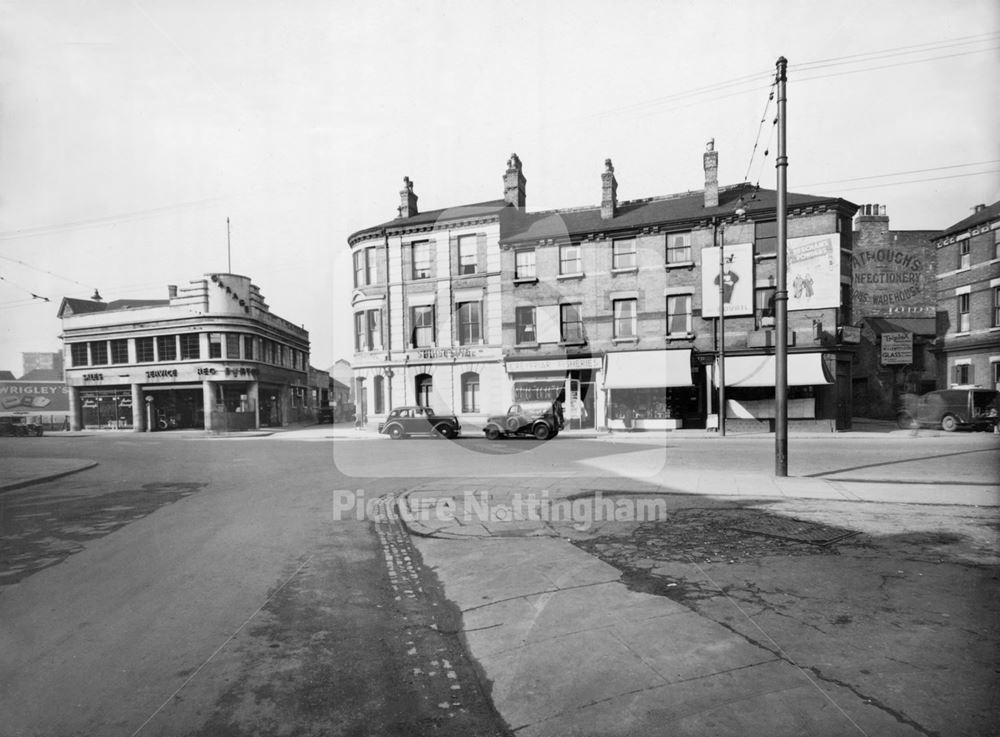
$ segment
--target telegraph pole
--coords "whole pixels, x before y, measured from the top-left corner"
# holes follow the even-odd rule
[[[724,221],[720,228],[716,226],[716,235],[718,239],[719,253],[719,270],[718,274],[719,286],[719,339],[718,362],[718,432],[720,436],[726,436],[726,403],[725,380],[725,280],[724,236],[725,226]]]
[[[787,365],[787,265],[786,261],[787,235],[787,172],[786,125],[786,78],[787,60],[782,56],[777,61],[777,121],[778,135],[776,164],[777,174],[777,212],[776,216],[777,234],[775,313],[776,348],[775,359],[775,476],[786,478],[788,445],[787,432],[787,400],[788,388]]]

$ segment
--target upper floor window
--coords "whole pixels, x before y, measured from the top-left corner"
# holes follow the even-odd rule
[[[354,286],[357,287],[379,283],[378,260],[378,249],[375,247],[369,247],[364,249],[355,251],[353,255],[354,261]]]
[[[620,299],[613,301],[614,329],[614,338],[634,338],[637,334],[637,300],[633,299]]]
[[[154,339],[150,337],[135,338],[136,354],[136,362],[152,362],[155,360],[154,345]]]
[[[128,343],[127,339],[118,339],[110,341],[111,364],[123,364],[128,363]]]
[[[581,249],[579,245],[570,244],[560,246],[559,254],[560,256],[560,274],[582,274]]]
[[[459,274],[464,275],[477,273],[478,269],[478,238],[474,235],[468,235],[458,237],[459,267]]]
[[[226,358],[231,359],[240,359],[240,335],[235,333],[226,333]]]
[[[353,253],[354,271],[354,285],[356,288],[365,284],[365,250],[358,250]]]
[[[430,278],[432,274],[432,254],[431,243],[427,241],[413,243],[411,247],[412,267],[412,279],[421,279]]]
[[[208,338],[209,346],[209,353],[208,358],[213,359],[222,358],[223,335],[219,333],[210,333]]]
[[[535,249],[522,249],[515,251],[515,279],[528,279],[536,277],[536,270]]]
[[[772,257],[776,256],[777,250],[777,221],[755,222],[755,242],[754,249],[755,255],[765,257]]]
[[[95,341],[90,344],[91,358],[92,365],[103,365],[108,363],[108,347],[106,341]]]
[[[993,254],[992,258],[996,260],[1000,259],[1000,229],[993,230],[994,237],[993,250]]]
[[[534,306],[520,306],[515,308],[516,336],[516,343],[537,343],[536,320],[536,310]]]
[[[993,314],[992,327],[1000,327],[1000,286],[994,286],[992,290],[993,302]]]
[[[971,253],[970,249],[971,243],[971,239],[966,239],[959,242],[959,260],[958,269],[969,269],[971,266]]]
[[[200,359],[200,334],[194,333],[180,334],[180,355],[181,359]]]
[[[249,335],[243,335],[243,356],[245,360],[254,360],[256,356],[254,348],[255,340],[253,336]]]
[[[411,345],[414,347],[430,347],[434,345],[435,337],[435,331],[434,306],[417,306],[411,308]]]
[[[565,304],[560,306],[560,329],[561,341],[565,343],[580,343],[585,342],[585,337],[580,304]]]
[[[688,334],[692,332],[692,312],[691,308],[692,294],[687,294],[667,295],[666,306],[666,328],[668,334]]]
[[[89,362],[88,351],[88,343],[74,343],[70,345],[71,365],[75,367],[78,366],[87,366]]]
[[[177,342],[175,334],[174,335],[158,336],[156,339],[157,352],[159,361],[173,361],[177,359]]]
[[[768,286],[755,289],[755,320],[757,328],[772,326],[774,325],[774,307],[776,288],[772,286]]]
[[[970,311],[970,293],[958,294],[958,332],[969,332],[971,328]]]
[[[691,244],[691,232],[683,233],[669,233],[666,237],[666,264],[688,263],[692,261]]]
[[[614,240],[612,244],[612,269],[630,269],[635,268],[637,264],[636,253],[636,242],[634,238]]]
[[[460,345],[476,344],[481,342],[481,302],[466,302],[457,305],[458,319],[458,341]]]

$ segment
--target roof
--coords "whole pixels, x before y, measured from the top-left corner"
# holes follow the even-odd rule
[[[350,387],[336,379],[331,379],[334,389],[340,389],[350,391]]]
[[[513,209],[507,217],[502,237],[503,242],[529,241],[577,234],[634,230],[648,225],[674,222],[686,227],[711,218],[732,218],[738,205],[742,207],[748,216],[773,214],[776,210],[777,191],[734,185],[719,190],[719,206],[712,208],[704,207],[704,192],[700,190],[677,195],[622,202],[617,206],[614,218],[602,219],[600,207],[558,210],[530,213]],[[844,207],[852,216],[857,206],[842,199],[792,193],[787,194],[787,206],[789,210],[805,207],[833,206]],[[741,192],[745,200],[740,204]]]
[[[937,238],[943,238],[963,231],[991,221],[1000,217],[1000,200],[992,204],[956,223],[942,232]]]
[[[21,377],[20,381],[53,381],[60,382],[64,380],[64,376],[62,371],[53,369],[35,369]]]
[[[170,300],[153,300],[127,299],[115,300],[106,303],[99,301],[64,297],[57,314],[61,318],[67,316],[80,314],[124,310],[168,305]]]
[[[0,371],[0,381],[15,381],[16,379],[12,372],[3,370],[4,371]]]
[[[920,335],[928,335],[932,336],[936,334],[936,317],[918,318],[910,318],[904,317],[889,319],[878,317],[864,317],[861,321],[869,326],[875,334],[879,336],[885,333],[908,332]]]
[[[485,217],[496,215],[504,209],[512,206],[504,199],[494,200],[423,212],[407,218],[396,218],[377,225],[357,231],[348,237],[348,242],[352,243],[357,239],[378,233],[384,229],[405,229],[410,227],[431,224],[439,220],[447,220],[465,218]]]

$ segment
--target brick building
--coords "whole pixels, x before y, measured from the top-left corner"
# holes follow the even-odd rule
[[[933,239],[937,252],[937,298],[939,313],[938,371],[940,388],[971,385],[1000,389],[1000,200],[990,205],[977,205],[972,215],[958,222]]]
[[[724,344],[728,418],[769,428],[774,416],[773,298],[775,289],[776,192],[744,186],[720,186],[717,179],[718,155],[712,144],[704,156],[705,190],[619,203],[616,175],[609,159],[601,176],[601,206],[527,213],[521,161],[513,154],[504,177],[504,199],[420,214],[408,179],[404,181],[398,218],[351,235],[355,272],[354,309],[356,394],[370,422],[398,404],[421,403],[456,413],[471,427],[514,401],[548,398],[563,400],[571,427],[614,427],[629,414],[639,428],[707,427],[717,421],[716,361]],[[798,426],[846,427],[850,424],[851,347],[842,344],[839,329],[850,315],[853,205],[841,199],[788,194],[790,416]]]
[[[886,205],[870,204],[861,206],[854,220],[854,243],[852,261],[852,322],[858,328],[849,339],[858,341],[852,365],[854,416],[888,419],[895,418],[901,395],[908,393],[922,393],[936,388],[937,368],[934,352],[937,330],[937,254],[932,239],[941,234],[940,230],[891,230]]]

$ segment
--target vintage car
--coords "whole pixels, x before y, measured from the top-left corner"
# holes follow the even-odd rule
[[[1000,392],[979,388],[964,388],[932,391],[920,396],[910,395],[904,396],[903,403],[897,416],[897,422],[900,428],[916,428],[920,427],[937,428],[950,432],[960,428],[967,428],[975,430],[991,430],[997,425],[1000,408]]]
[[[18,417],[0,417],[0,435],[6,435],[20,437],[35,436],[39,437],[43,435],[43,429],[42,425],[30,421],[24,417]]]
[[[378,427],[378,432],[387,435],[394,440],[417,434],[433,434],[449,439],[457,437],[461,431],[461,426],[457,418],[453,415],[438,415],[432,408],[420,406],[401,406],[393,409],[386,418]]]
[[[509,407],[506,415],[489,417],[484,428],[484,433],[487,439],[494,440],[509,436],[532,436],[540,440],[553,439],[564,426],[563,412],[559,402],[545,401],[515,403]]]

